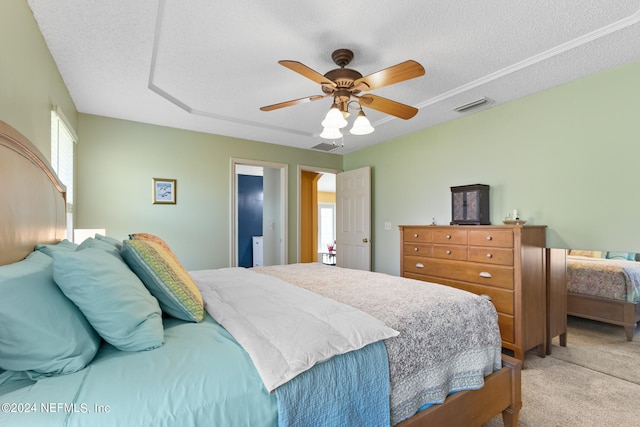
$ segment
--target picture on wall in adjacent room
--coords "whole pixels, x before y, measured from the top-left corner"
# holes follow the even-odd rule
[[[153,178],[153,204],[176,204],[176,179]]]

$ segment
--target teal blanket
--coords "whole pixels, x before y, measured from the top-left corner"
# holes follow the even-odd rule
[[[387,353],[384,342],[378,341],[359,350],[339,355],[317,365],[276,389],[279,426],[349,427],[358,426],[376,427],[390,425],[389,394],[389,373]]]

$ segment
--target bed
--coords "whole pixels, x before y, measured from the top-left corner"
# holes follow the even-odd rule
[[[567,313],[570,315],[623,326],[628,341],[633,340],[635,330],[640,317],[640,262],[635,260],[636,254],[629,253],[576,250],[570,250],[567,256]]]
[[[308,419],[315,425],[480,426],[501,413],[506,426],[516,426],[521,405],[520,380],[521,361],[500,354],[500,338],[494,306],[484,298],[446,287],[370,272],[357,272],[319,264],[266,267],[260,270],[233,268],[184,272],[179,261],[159,237],[136,232],[126,242],[99,235],[78,245],[65,240],[64,190],[42,154],[19,132],[0,121],[0,197],[0,290],[3,294],[0,324],[0,425],[64,426],[137,425],[170,426],[222,425],[284,426],[305,424]],[[417,316],[439,311],[452,314],[436,316],[420,323]],[[402,304],[402,291],[414,296],[411,310]],[[346,280],[359,284],[357,292],[347,292]],[[419,314],[420,299],[431,308]]]

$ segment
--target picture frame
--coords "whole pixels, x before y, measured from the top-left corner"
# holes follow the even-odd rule
[[[176,179],[157,178],[153,178],[152,197],[153,204],[176,204],[177,187],[177,183]]]

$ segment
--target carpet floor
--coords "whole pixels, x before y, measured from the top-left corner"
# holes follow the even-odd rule
[[[520,412],[520,427],[586,427],[631,426],[640,425],[640,414],[635,406],[640,400],[640,334],[636,333],[633,342],[627,342],[623,328],[583,319],[568,317],[567,347],[560,347],[556,337],[553,342],[552,354],[544,358],[539,358],[535,352],[526,353],[525,368],[522,372],[522,397],[523,407]],[[503,427],[502,418],[498,415],[486,427]]]

